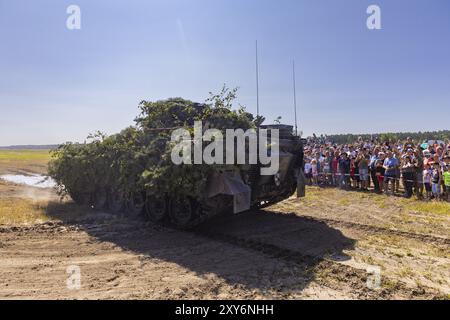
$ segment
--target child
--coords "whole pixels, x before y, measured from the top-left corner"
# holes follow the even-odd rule
[[[427,199],[431,199],[432,190],[431,183],[431,176],[432,172],[431,168],[429,164],[425,164],[424,166],[423,175],[423,180],[425,188],[426,193],[426,197]]]
[[[439,162],[434,162],[433,164],[433,168],[431,176],[432,189],[433,197],[438,200],[441,198],[441,186],[442,176]]]

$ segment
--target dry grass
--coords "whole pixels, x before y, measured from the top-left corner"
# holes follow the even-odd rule
[[[0,173],[16,172],[35,173],[45,173],[47,170],[47,165],[51,158],[50,150],[0,150]]]
[[[354,204],[372,207],[374,204],[377,208],[398,211],[399,208],[406,213],[420,213],[442,215],[450,216],[450,203],[443,201],[426,201],[418,200],[414,198],[408,199],[383,195],[379,195],[374,193],[366,193],[351,191],[344,191],[333,188],[327,188],[309,187],[307,189],[305,201],[308,203],[314,202],[320,200],[323,202],[330,201],[335,201],[336,207],[343,206],[348,206]]]
[[[37,202],[30,199],[12,198],[5,198],[0,200],[0,225],[16,225],[37,223],[50,220],[50,217],[47,215],[46,210],[47,203],[43,202]]]
[[[18,225],[38,223],[50,220],[59,219],[67,219],[76,218],[93,212],[88,208],[83,208],[71,202],[58,202],[56,194],[50,190],[42,190],[19,185],[10,184],[0,180],[0,225]],[[34,173],[45,174],[47,170],[47,166],[51,156],[49,150],[0,150],[0,174],[9,173],[14,173],[29,174]]]
[[[293,197],[286,201],[270,206],[271,210],[294,213],[300,215],[313,216],[319,218],[327,218],[366,225],[373,225],[379,227],[415,233],[430,234],[443,237],[448,237],[450,226],[450,203],[431,201],[427,202],[414,199],[406,199],[401,197],[381,195],[369,192],[346,191],[334,188],[307,187],[306,197],[301,199]]]
[[[404,205],[404,210],[412,212],[419,212],[436,214],[441,215],[450,215],[450,203],[441,201],[430,201],[426,202],[422,201],[418,201],[413,199],[403,199],[399,202]]]
[[[91,215],[96,213],[91,208],[78,205],[70,201],[38,201],[31,199],[12,197],[7,198],[0,198],[0,225],[16,226],[17,225],[29,225],[54,220],[71,221]]]

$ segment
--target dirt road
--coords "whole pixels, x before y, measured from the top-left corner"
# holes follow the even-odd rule
[[[396,232],[363,218],[351,223],[340,217],[323,217],[323,208],[311,208],[305,213],[308,203],[298,203],[295,198],[262,211],[227,217],[220,217],[190,232],[184,232],[154,225],[143,220],[132,220],[103,213],[89,213],[78,219],[68,218],[63,215],[54,216],[53,221],[25,226],[0,226],[0,298],[69,299],[319,299],[449,298],[449,243],[448,234],[433,235],[408,232]],[[78,290],[67,286],[69,266],[80,267],[81,285]],[[450,224],[447,218],[440,221],[442,230],[446,230]],[[64,212],[64,203],[49,213]],[[290,214],[286,206],[297,211]]]
[[[210,239],[197,233],[176,231],[105,215],[102,219],[86,220],[76,223],[48,223],[26,227],[8,227],[0,229],[0,271],[0,298],[67,298],[88,299],[146,298],[150,299],[169,298],[196,299],[235,298],[239,299],[260,298],[356,298],[354,293],[337,291],[311,282],[313,275],[300,264],[277,258],[247,247]],[[74,264],[81,268],[81,290],[69,290],[66,285],[68,276],[66,268]],[[342,238],[335,232],[336,241]]]

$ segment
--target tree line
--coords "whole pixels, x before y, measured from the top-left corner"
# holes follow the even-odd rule
[[[430,140],[441,140],[445,142],[450,140],[450,130],[440,130],[442,131],[410,132],[399,132],[395,133],[391,132],[387,133],[369,134],[340,134],[321,136],[325,139],[334,143],[341,144],[345,144],[354,143],[360,137],[364,140],[376,140],[384,142],[385,141],[401,141],[405,140],[409,137],[418,142],[422,142]]]

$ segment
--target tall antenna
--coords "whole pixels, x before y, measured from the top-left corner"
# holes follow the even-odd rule
[[[256,81],[257,99],[257,116],[259,116],[259,73],[258,56],[258,42],[256,39]]]
[[[293,80],[294,98],[294,109],[295,127],[295,131],[296,135],[298,134],[298,130],[297,115],[297,109],[296,92],[296,84],[295,67],[295,61],[294,59],[292,64],[293,72]]]

